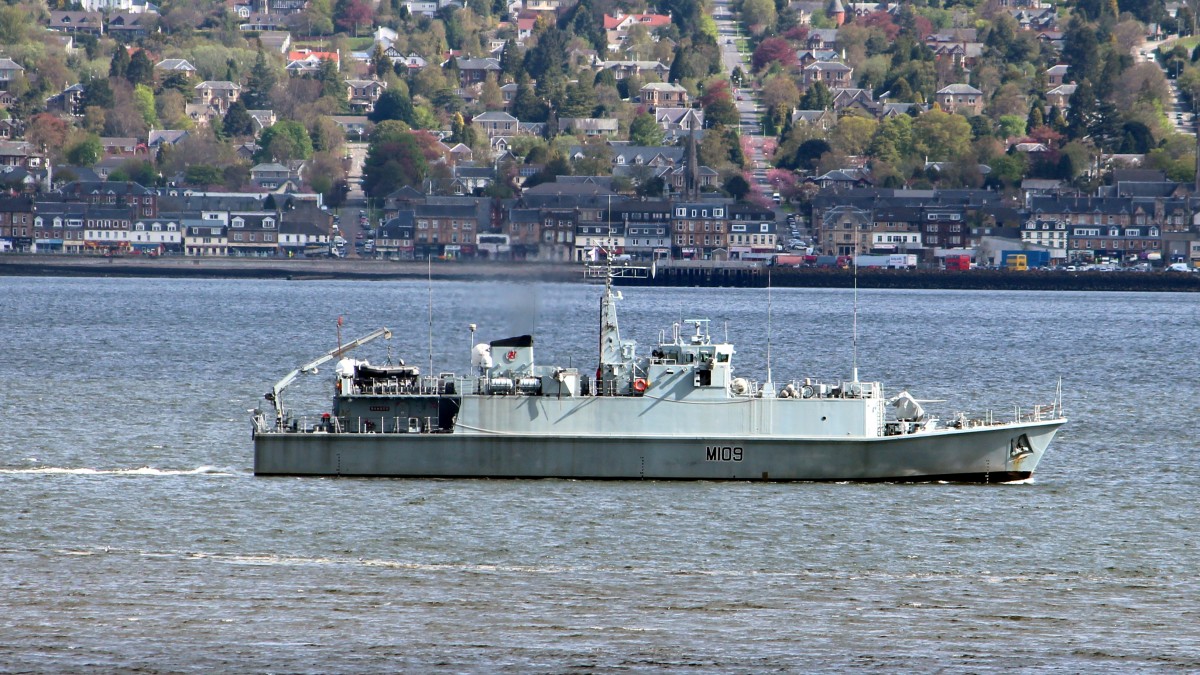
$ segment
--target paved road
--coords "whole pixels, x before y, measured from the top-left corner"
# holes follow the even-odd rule
[[[350,192],[347,200],[352,203],[358,203],[366,199],[361,186],[362,169],[366,157],[368,144],[364,142],[345,142],[344,147],[345,151],[350,160],[350,166],[348,172],[348,181],[350,188]]]
[[[1188,105],[1180,99],[1179,91],[1175,80],[1168,78],[1169,100],[1166,105],[1164,111],[1178,133],[1190,135],[1196,135],[1196,115],[1188,109]],[[1162,65],[1155,57],[1155,51],[1161,48],[1166,51],[1171,49],[1174,42],[1180,38],[1172,36],[1158,41],[1147,41],[1137,46],[1133,50],[1135,62],[1147,62],[1157,64],[1162,70]]]
[[[766,178],[766,171],[769,167],[769,160],[763,152],[763,146],[767,139],[762,135],[761,118],[763,111],[757,90],[752,87],[735,87],[734,92],[736,105],[740,115],[741,134],[750,140],[751,150],[747,159],[754,178],[753,185],[757,191],[770,195],[771,190]],[[715,0],[713,14],[718,32],[718,40],[722,50],[722,62],[726,74],[731,76],[735,68],[739,68],[748,75],[751,71],[749,54],[739,51],[741,44],[741,33],[737,18],[728,0]]]

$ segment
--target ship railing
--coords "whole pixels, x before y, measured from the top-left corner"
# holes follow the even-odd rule
[[[306,415],[295,417],[290,417],[280,429],[257,418],[254,420],[258,434],[275,432],[316,434],[320,433],[331,434],[404,434],[445,432],[434,417],[413,418],[393,416],[340,418],[321,415]]]
[[[970,417],[964,412],[955,413],[954,420],[948,425],[954,428],[974,428],[1049,421],[1060,419],[1063,415],[1061,408],[1056,404],[1035,405],[1030,408],[1024,408],[1020,406],[1014,406],[1011,412],[1011,416],[997,415],[994,410],[988,409],[980,416]]]

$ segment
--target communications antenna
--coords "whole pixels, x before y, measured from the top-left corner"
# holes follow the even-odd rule
[[[857,383],[859,380],[857,362],[857,340],[858,336],[857,329],[858,297],[858,248],[856,243],[854,254],[853,265],[853,310],[852,333],[852,382]]]
[[[428,349],[429,369],[428,373],[431,378],[434,374],[433,365],[433,309],[432,286],[432,258],[431,255],[427,257],[427,279],[428,301]]]

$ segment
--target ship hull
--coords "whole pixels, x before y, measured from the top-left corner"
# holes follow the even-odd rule
[[[1030,478],[1063,419],[868,438],[814,438],[750,435],[744,436],[564,435],[536,434],[271,432],[255,434],[255,473],[259,475],[473,478],[547,478],[629,480],[899,481],[1005,482]]]

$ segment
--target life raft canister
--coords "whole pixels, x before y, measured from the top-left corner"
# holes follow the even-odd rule
[[[643,392],[647,389],[648,383],[644,378],[635,378],[632,385],[634,390],[639,393]]]

